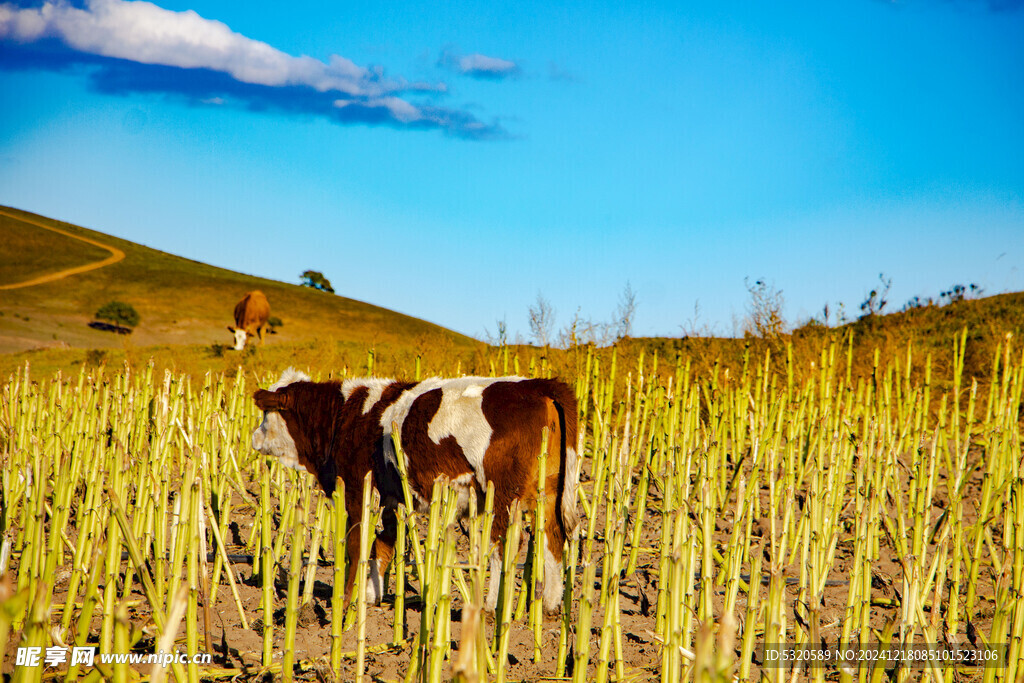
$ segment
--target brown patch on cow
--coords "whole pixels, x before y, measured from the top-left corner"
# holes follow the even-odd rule
[[[496,486],[494,508],[494,539],[503,536],[509,522],[508,511],[512,502],[518,498],[525,507],[535,505],[540,452],[543,441],[542,428],[547,427],[549,431],[544,485],[546,526],[549,548],[556,559],[561,561],[563,542],[571,529],[561,512],[561,499],[565,486],[565,461],[561,456],[567,447],[575,447],[577,412],[575,396],[568,386],[557,380],[536,379],[510,383],[494,383],[484,389],[482,408],[486,419],[493,429],[490,445],[483,459],[486,479],[502,482],[501,491]]]
[[[428,427],[441,406],[443,392],[440,388],[426,392],[414,400],[403,423],[401,431],[401,444],[407,458],[407,468],[410,486],[423,500],[430,501],[434,482],[439,476],[447,476],[450,481],[464,474],[473,474],[473,470],[462,449],[452,435],[444,437],[439,443],[435,443],[428,435]]]
[[[337,470],[337,460],[329,454],[333,451],[331,444],[339,435],[338,419],[344,402],[339,382],[318,383],[308,382],[295,382],[275,391],[257,390],[254,395],[257,406],[265,411],[277,411],[284,420],[295,446],[299,462],[314,475],[328,496],[333,495]]]
[[[339,463],[338,476],[344,477],[347,486],[354,481],[359,484],[361,505],[361,482],[367,471],[373,471],[374,486],[381,492],[382,497],[402,491],[397,470],[389,470],[384,461],[384,439],[380,421],[383,411],[398,399],[404,391],[416,384],[396,381],[386,386],[382,391],[380,397],[367,413],[362,412],[370,389],[364,385],[353,389],[345,403],[340,425],[343,436],[333,455]],[[349,461],[345,467],[340,466],[342,460]],[[353,476],[357,479],[350,479],[346,477]]]

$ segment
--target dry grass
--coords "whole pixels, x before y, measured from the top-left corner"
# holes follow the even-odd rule
[[[131,336],[132,346],[229,344],[231,338],[225,327],[233,322],[233,307],[249,290],[260,289],[268,296],[273,314],[285,323],[269,343],[293,344],[318,340],[338,339],[369,346],[386,343],[407,345],[423,336],[444,338],[447,344],[466,350],[480,343],[434,324],[352,299],[213,267],[80,227],[5,208],[10,213],[53,225],[74,234],[79,234],[123,250],[127,257],[121,262],[65,280],[5,292],[0,300],[0,353],[50,347],[117,349],[125,344],[120,336],[88,327],[97,308],[114,299],[131,304],[141,315],[141,322]],[[69,238],[8,218],[4,230],[20,234],[17,240],[5,241],[0,235],[0,263],[19,263],[17,277],[41,275],[57,268],[29,257],[48,249],[69,258],[81,253],[81,262],[88,262],[89,245],[77,243],[70,254]],[[108,255],[97,248],[100,257]]]

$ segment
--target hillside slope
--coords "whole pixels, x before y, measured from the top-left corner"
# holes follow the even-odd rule
[[[0,354],[48,347],[119,348],[126,342],[116,334],[89,326],[97,309],[110,300],[121,300],[134,306],[142,320],[129,339],[135,346],[232,344],[226,325],[233,324],[232,307],[250,290],[261,289],[271,302],[272,314],[284,322],[278,333],[265,338],[269,346],[316,340],[364,343],[407,344],[416,339],[435,338],[460,349],[479,346],[479,342],[434,324],[359,301],[315,291],[308,288],[247,275],[193,261],[98,232],[7,207],[0,208],[0,286],[13,284],[104,259],[109,251],[33,224],[41,223],[124,252],[126,258],[110,265],[50,282],[12,289],[0,289]]]

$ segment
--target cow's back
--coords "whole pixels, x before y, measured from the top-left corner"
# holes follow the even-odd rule
[[[573,391],[561,381],[545,379],[464,377],[455,379],[428,379],[408,387],[380,413],[384,466],[390,470],[398,470],[391,438],[392,430],[396,427],[406,458],[413,491],[422,502],[429,500],[433,480],[442,475],[463,487],[473,485],[482,494],[490,480],[505,496],[528,502],[535,498],[538,457],[542,447],[544,428],[548,429],[548,452],[547,477],[559,494],[575,479],[576,403]],[[574,514],[566,522],[569,528],[575,527]]]
[[[259,290],[255,290],[246,294],[236,306],[234,312],[236,326],[251,332],[265,324],[269,317],[270,307],[266,296]]]

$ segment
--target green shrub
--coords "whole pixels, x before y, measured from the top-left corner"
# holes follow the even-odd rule
[[[85,364],[93,366],[98,366],[106,360],[107,351],[98,349],[87,349],[85,356]]]
[[[112,301],[105,304],[95,313],[95,317],[100,320],[106,320],[118,327],[134,328],[139,322],[140,317],[136,310],[129,304],[118,301]]]

